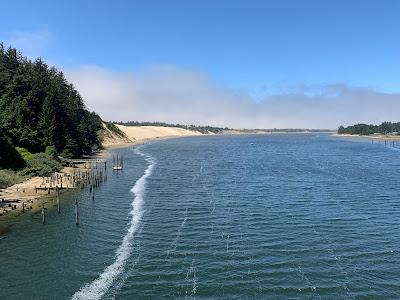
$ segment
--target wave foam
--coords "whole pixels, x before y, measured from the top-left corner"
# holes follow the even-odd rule
[[[146,179],[151,175],[153,168],[155,164],[155,160],[150,155],[142,153],[139,149],[135,149],[135,153],[145,157],[149,164],[142,177],[137,180],[131,191],[135,196],[132,205],[132,209],[130,212],[132,218],[129,224],[128,231],[124,237],[121,245],[116,251],[115,261],[102,272],[97,279],[81,288],[81,289],[72,296],[72,300],[78,300],[82,299],[89,300],[99,299],[104,296],[118,276],[121,275],[124,270],[125,264],[131,253],[132,249],[132,244],[134,235],[139,228],[140,222],[144,212],[142,208],[144,202],[143,197],[145,190]]]

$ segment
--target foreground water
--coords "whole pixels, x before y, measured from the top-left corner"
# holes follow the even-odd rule
[[[98,299],[209,298],[234,299],[397,299],[400,293],[400,197],[399,180],[400,152],[362,140],[341,139],[324,135],[299,135],[290,135],[187,138],[151,143],[136,149],[113,150],[124,155],[125,168],[122,173],[108,173],[108,181],[97,190],[95,201],[91,201],[87,190],[73,192],[64,196],[61,215],[52,207],[48,212],[47,225],[41,225],[41,214],[26,215],[14,221],[11,234],[0,241],[0,299]],[[75,226],[73,200],[76,196],[80,202],[81,225]]]

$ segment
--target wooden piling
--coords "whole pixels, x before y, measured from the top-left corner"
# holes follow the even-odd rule
[[[56,189],[57,199],[57,209],[59,215],[60,213],[60,194],[58,186]]]
[[[46,221],[45,211],[44,202],[44,201],[42,201],[42,219],[44,225]]]
[[[79,225],[79,218],[78,205],[78,201],[76,197],[75,202],[75,213],[76,221],[76,225]]]

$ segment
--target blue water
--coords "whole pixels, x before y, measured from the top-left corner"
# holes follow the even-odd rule
[[[210,299],[398,299],[400,292],[400,195],[399,182],[400,152],[366,140],[341,138],[320,134],[284,134],[267,136],[217,136],[186,138],[149,143],[136,149],[129,148],[112,151],[124,155],[124,171],[117,174],[109,170],[108,181],[97,190],[94,202],[86,189],[63,195],[62,214],[58,215],[51,201],[46,225],[41,225],[41,214],[27,215],[14,221],[11,234],[0,241],[0,299],[11,299]],[[81,223],[77,228],[74,222],[74,198],[79,198]]]

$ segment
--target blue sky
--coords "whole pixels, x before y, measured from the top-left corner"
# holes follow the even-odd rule
[[[192,70],[205,74],[213,84],[245,93],[255,101],[263,101],[265,96],[291,92],[302,86],[321,86],[341,84],[387,93],[400,93],[400,0],[302,0],[196,1],[103,1],[99,0],[65,1],[23,1],[15,0],[1,2],[2,14],[0,21],[0,40],[13,44],[32,57],[41,56],[63,69],[73,70],[85,66],[94,66],[116,74],[142,71],[160,66],[172,66],[177,69]]]

